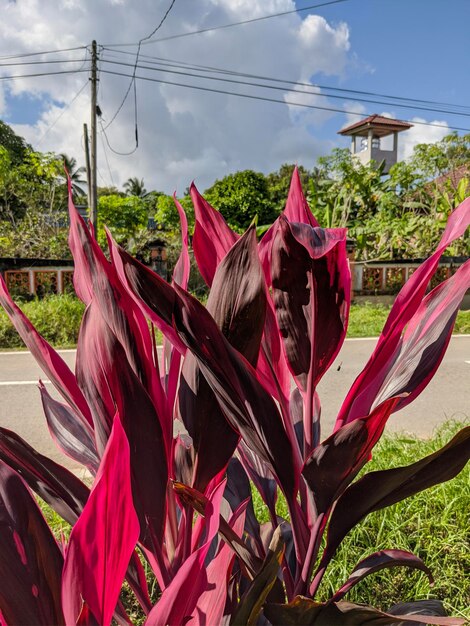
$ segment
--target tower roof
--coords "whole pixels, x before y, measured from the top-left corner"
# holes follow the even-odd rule
[[[338,131],[338,134],[345,135],[352,135],[367,136],[370,129],[374,131],[374,136],[382,137],[411,128],[414,125],[404,121],[388,118],[377,114],[373,114],[349,126]]]

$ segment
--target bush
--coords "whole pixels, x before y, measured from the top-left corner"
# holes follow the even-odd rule
[[[368,463],[391,415],[415,399],[430,382],[446,350],[458,308],[470,284],[470,260],[442,284],[425,294],[443,252],[470,224],[470,199],[453,212],[435,253],[410,277],[392,308],[377,346],[343,402],[331,435],[320,439],[320,401],[314,389],[336,358],[346,336],[351,289],[345,229],[320,229],[305,203],[297,171],[293,171],[293,190],[284,213],[258,245],[254,226],[239,237],[195,189],[191,190],[196,212],[193,250],[203,279],[211,287],[206,308],[187,292],[190,261],[186,244],[175,267],[174,284],[167,283],[111,241],[109,261],[73,207],[69,211],[77,293],[87,305],[80,330],[75,375],[41,337],[9,295],[4,281],[0,279],[0,301],[44,372],[63,398],[59,403],[40,385],[45,416],[54,439],[63,451],[87,468],[93,478],[92,489],[64,468],[39,455],[16,434],[0,427],[0,609],[3,623],[60,624],[128,623],[120,597],[125,579],[149,626],[164,624],[256,624],[263,615],[272,626],[417,622],[460,625],[463,619],[441,619],[446,612],[438,598],[384,607],[389,615],[375,607],[343,601],[347,593],[369,576],[387,568],[406,567],[432,577],[418,533],[413,552],[389,545],[366,556],[331,587],[326,577],[348,535],[366,518],[459,475],[470,457],[470,426],[460,429],[423,457],[404,458],[402,465],[369,471]],[[58,544],[24,482],[73,527],[67,542]],[[250,480],[269,511],[269,521],[263,526],[254,514]],[[169,341],[163,355],[156,351],[151,331],[155,325]],[[285,516],[278,516],[277,503],[281,494],[286,507]],[[148,582],[162,594],[149,595]],[[394,593],[393,602],[410,599]],[[139,554],[148,562],[145,572]]]

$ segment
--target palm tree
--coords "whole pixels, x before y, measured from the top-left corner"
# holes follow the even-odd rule
[[[144,179],[139,179],[136,177],[131,177],[125,182],[123,186],[125,190],[127,195],[132,196],[136,196],[142,198],[147,195],[147,191],[144,185]]]
[[[74,196],[81,195],[86,195],[86,191],[79,185],[87,183],[85,182],[87,181],[81,178],[82,174],[86,171],[84,166],[77,167],[77,162],[75,158],[62,153],[60,156],[63,160],[64,164],[70,178],[72,185],[72,192]]]

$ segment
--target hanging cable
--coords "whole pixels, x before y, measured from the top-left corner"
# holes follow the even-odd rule
[[[169,6],[158,25],[153,30],[150,34],[143,38],[138,43],[138,47],[135,59],[134,67],[130,83],[118,108],[108,124],[103,128],[103,132],[109,128],[116,118],[122,109],[126,101],[132,87],[133,87],[134,99],[134,111],[135,133],[135,146],[134,153],[138,147],[138,117],[137,96],[137,92],[135,76],[137,69],[141,45],[145,41],[151,38],[163,25],[171,11],[176,1],[177,0],[172,0]],[[106,139],[108,141],[107,136]]]
[[[88,78],[83,85],[65,107],[63,107],[60,113],[56,119],[49,125],[41,137],[36,144],[37,146],[41,145],[44,139],[49,132],[61,118],[70,107],[80,95],[88,84]]]
[[[349,1],[350,0],[329,0],[329,1],[291,10],[267,15],[236,22],[197,30],[156,39],[149,39],[143,43],[144,45],[181,38],[213,31],[223,29],[244,25],[270,19],[285,16],[291,14],[298,13],[318,8],[341,3]],[[127,47],[136,46],[137,43],[123,43],[114,44],[110,43],[103,45],[111,47]]]

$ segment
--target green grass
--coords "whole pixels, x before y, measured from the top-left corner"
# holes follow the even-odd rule
[[[367,302],[363,304],[355,304],[351,305],[348,330],[348,337],[374,337],[380,334],[386,321],[390,308],[380,304],[374,304]],[[454,333],[461,334],[470,334],[470,310],[466,311],[459,311],[454,329]]]
[[[36,300],[19,304],[22,309],[43,336],[56,348],[67,348],[76,346],[79,328],[84,309],[84,304],[72,295],[63,295],[59,296],[50,296],[41,300]],[[364,304],[353,304],[351,307],[348,332],[348,337],[373,337],[379,335],[385,323],[390,307],[368,303]],[[14,349],[24,347],[23,343],[4,311],[0,308],[0,350]],[[470,334],[470,311],[460,311],[454,329],[454,333]],[[161,334],[157,330],[157,341],[161,343]]]
[[[411,551],[422,558],[434,574],[435,584],[431,587],[425,574],[401,567],[386,570],[370,576],[353,588],[346,599],[386,609],[398,602],[418,599],[435,598],[442,600],[450,614],[470,618],[470,543],[469,538],[470,464],[455,479],[427,490],[391,507],[371,514],[348,535],[330,566],[319,590],[319,599],[325,600],[344,582],[357,563],[371,553],[383,549],[399,549]],[[423,440],[405,435],[393,435],[384,437],[375,450],[373,459],[367,467],[367,471],[389,468],[409,464],[437,450],[447,443],[464,424],[450,422],[439,429],[432,439]],[[260,497],[255,491],[254,498],[255,512],[260,520],[267,521],[269,516]],[[285,502],[280,498],[277,511],[282,517],[287,517]]]

